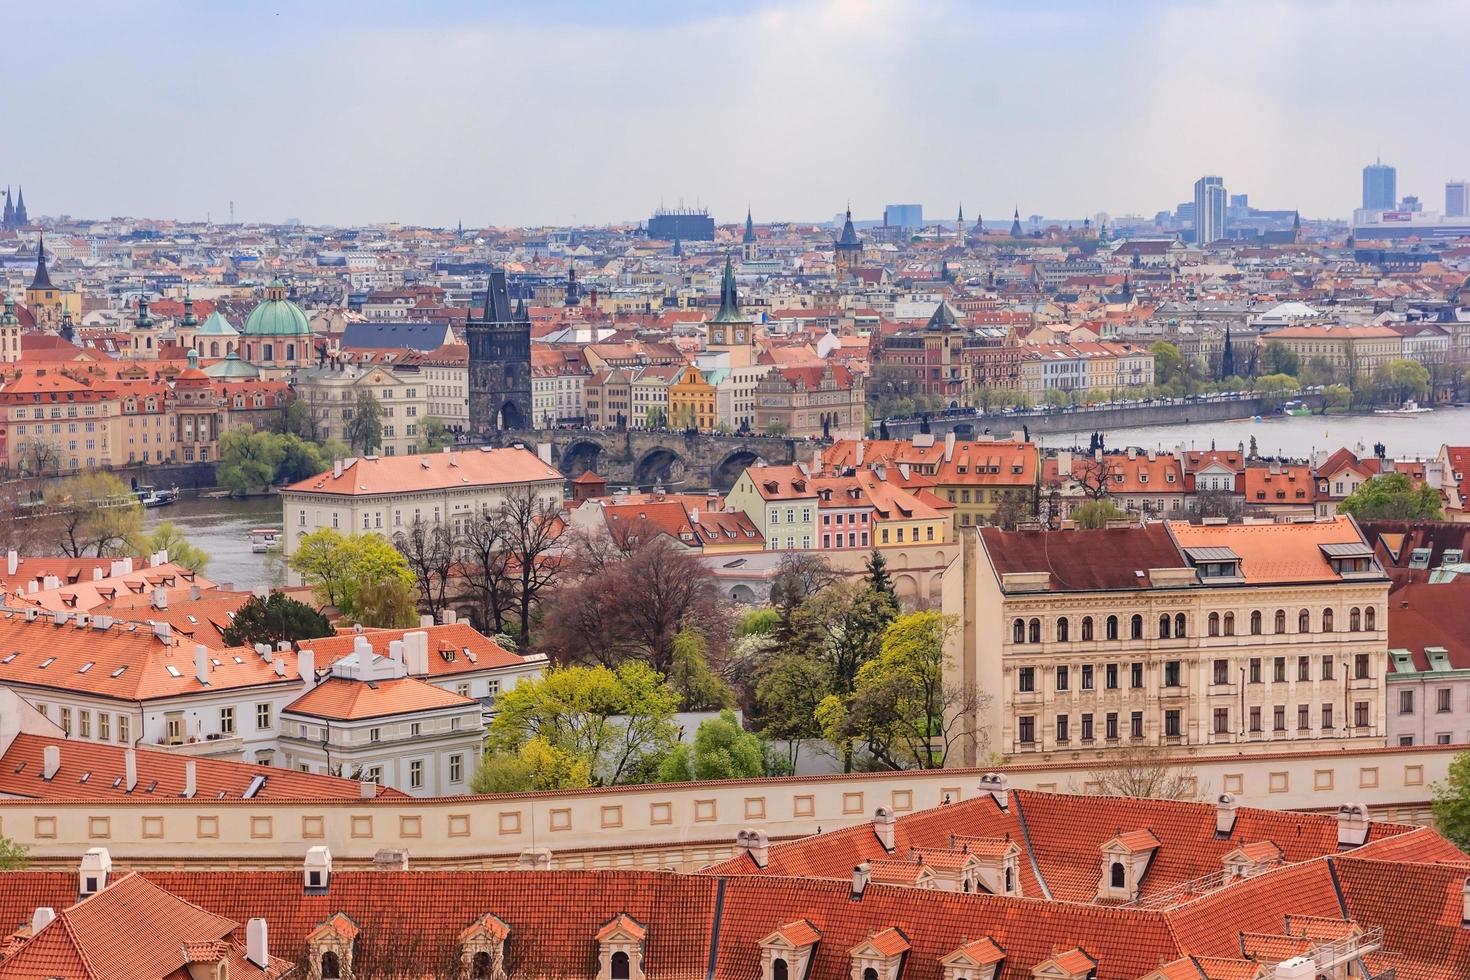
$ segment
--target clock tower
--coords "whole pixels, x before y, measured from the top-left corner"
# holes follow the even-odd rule
[[[729,356],[729,367],[749,367],[753,362],[753,322],[741,315],[731,260],[727,255],[722,277],[720,306],[716,315],[705,323],[705,348],[713,352],[726,352]]]

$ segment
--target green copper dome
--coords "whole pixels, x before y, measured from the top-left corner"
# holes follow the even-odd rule
[[[245,337],[305,336],[310,334],[309,324],[303,310],[285,298],[285,287],[277,282],[266,288],[266,298],[251,311],[244,324],[242,332]]]
[[[232,352],[225,358],[214,363],[203,369],[204,373],[212,379],[225,381],[234,380],[252,380],[260,377],[260,371],[253,365],[240,359],[237,353]]]

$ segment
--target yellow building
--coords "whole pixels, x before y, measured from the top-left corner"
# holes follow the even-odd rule
[[[693,428],[702,431],[712,431],[718,422],[716,407],[716,389],[696,366],[688,365],[680,370],[674,381],[669,387],[669,409],[670,425],[675,428]]]
[[[1314,360],[1325,360],[1335,370],[1361,377],[1371,375],[1376,368],[1403,356],[1403,338],[1387,326],[1330,324],[1292,326],[1263,334],[1262,343],[1278,342],[1297,355],[1304,366]]]

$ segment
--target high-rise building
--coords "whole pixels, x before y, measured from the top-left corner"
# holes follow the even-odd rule
[[[1362,207],[1367,210],[1393,210],[1397,199],[1396,190],[1396,168],[1390,165],[1385,165],[1378,161],[1363,168],[1363,184]]]
[[[1204,176],[1194,184],[1194,241],[1199,244],[1208,244],[1224,236],[1227,195],[1221,176]]]
[[[891,204],[884,207],[884,226],[912,230],[921,228],[923,224],[922,204]]]
[[[1445,201],[1444,216],[1448,218],[1455,217],[1470,217],[1470,181],[1447,181],[1445,188]]]
[[[647,233],[649,238],[667,241],[714,241],[715,223],[706,209],[669,209],[659,208],[647,222]]]

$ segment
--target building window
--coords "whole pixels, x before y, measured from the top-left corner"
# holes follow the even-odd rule
[[[1093,716],[1091,713],[1084,713],[1081,717],[1081,737],[1083,741],[1092,741],[1094,737]]]
[[[1324,655],[1321,659],[1321,679],[1325,681],[1329,681],[1333,680],[1334,670],[1334,663],[1333,658],[1329,655]]]
[[[1229,662],[1225,659],[1216,659],[1213,664],[1213,683],[1217,685],[1229,684]]]
[[[1025,625],[1022,619],[1018,618],[1013,621],[1013,643],[1020,644],[1025,642]]]
[[[120,743],[126,743],[130,742],[130,717],[126,715],[118,715],[117,740]]]
[[[1135,614],[1131,620],[1130,634],[1131,638],[1137,640],[1143,638],[1143,620],[1141,615]]]
[[[1064,617],[1057,620],[1057,642],[1070,642],[1069,634],[1070,628],[1068,619]]]
[[[1273,681],[1276,683],[1285,683],[1286,679],[1286,662],[1284,657],[1276,657],[1273,661]]]
[[[1105,664],[1105,686],[1107,690],[1117,690],[1119,687],[1118,665],[1113,663]]]
[[[1399,691],[1399,713],[1402,715],[1410,715],[1414,713],[1414,691],[1411,689],[1404,689]]]
[[[1261,635],[1262,631],[1262,618],[1260,610],[1256,610],[1251,613],[1250,624],[1250,631],[1251,635]]]
[[[1018,676],[1018,691],[1025,693],[1035,692],[1035,667],[1019,667]]]
[[[1358,607],[1352,607],[1349,612],[1349,631],[1356,632],[1361,629],[1361,613]]]
[[[1172,688],[1181,686],[1181,662],[1176,660],[1171,660],[1164,663],[1164,686]]]
[[[1207,626],[1208,636],[1213,637],[1219,636],[1220,624],[1220,618],[1219,614],[1215,612],[1210,612],[1207,622]]]
[[[166,741],[170,744],[176,744],[182,742],[183,736],[183,723],[181,718],[169,718],[166,722]]]
[[[1181,712],[1177,709],[1170,709],[1165,711],[1164,720],[1164,733],[1166,737],[1180,737],[1181,733]]]
[[[1144,733],[1143,711],[1135,711],[1131,713],[1130,722],[1130,733],[1132,738],[1137,739],[1142,738]]]
[[[264,730],[271,728],[271,722],[272,712],[270,703],[258,703],[256,706],[256,725],[258,730]]]
[[[1223,635],[1228,636],[1235,636],[1235,618],[1233,612],[1225,612],[1223,619]]]
[[[1370,676],[1370,654],[1356,654],[1354,660],[1354,679],[1368,679]]]
[[[1034,733],[1034,716],[1019,716],[1018,723],[1019,741],[1024,744],[1031,744],[1035,742]]]
[[[1090,691],[1094,689],[1094,667],[1090,664],[1081,666],[1081,689],[1085,691]]]
[[[1279,609],[1275,612],[1274,619],[1274,633],[1279,635],[1286,633],[1286,615],[1284,610]]]
[[[422,788],[423,784],[423,764],[422,760],[412,760],[409,765],[409,780],[410,788],[415,789]]]
[[[235,732],[235,710],[233,706],[220,707],[219,718],[219,729],[222,735],[233,735]]]
[[[1248,671],[1249,683],[1258,684],[1262,682],[1261,661],[1260,657],[1254,657],[1249,659],[1248,664]]]
[[[1220,707],[1213,709],[1213,733],[1216,735],[1226,735],[1230,733],[1229,708]]]
[[[448,778],[450,783],[458,783],[463,781],[463,756],[459,754],[454,754],[449,757],[449,771]]]
[[[1081,639],[1085,642],[1094,640],[1093,629],[1093,618],[1089,616],[1083,618],[1081,625]]]
[[[1176,613],[1174,620],[1174,634],[1175,638],[1186,638],[1186,628],[1187,622],[1185,614],[1181,613]]]
[[[1069,691],[1069,670],[1067,666],[1058,666],[1056,669],[1056,691],[1061,692]]]
[[[1107,712],[1105,719],[1105,737],[1110,740],[1116,740],[1119,738],[1118,729],[1118,712]]]
[[[110,740],[111,736],[110,726],[111,718],[109,714],[103,712],[99,712],[97,718],[98,723],[97,728],[97,736],[99,741],[106,741]]]
[[[1260,706],[1252,706],[1249,710],[1249,721],[1250,731],[1258,733],[1262,731],[1261,724],[1261,710]]]
[[[79,725],[79,729],[78,734],[80,738],[91,738],[91,713],[87,710],[80,710],[78,715]]]
[[[369,743],[375,743],[381,741],[381,729],[378,727],[371,727],[369,730]]]
[[[1364,613],[1364,621],[1365,629],[1373,632],[1376,628],[1376,607],[1370,606],[1365,608]]]
[[[1333,703],[1324,703],[1321,707],[1321,730],[1328,731],[1333,728]]]
[[[1032,618],[1029,622],[1028,627],[1028,641],[1031,643],[1037,643],[1041,642],[1041,625],[1040,620],[1036,618]]]
[[[1141,689],[1144,687],[1143,662],[1133,662],[1130,667],[1130,685],[1132,689]]]
[[[1354,703],[1354,723],[1355,727],[1362,728],[1368,727],[1369,723],[1369,702],[1363,701],[1359,701]]]
[[[1310,667],[1310,658],[1307,656],[1298,656],[1298,664],[1297,677],[1299,682],[1306,682],[1311,680]]]
[[[1310,633],[1310,615],[1307,609],[1303,609],[1299,612],[1298,621],[1298,633]]]
[[[1162,639],[1170,637],[1171,629],[1171,620],[1169,614],[1162,614],[1159,619],[1158,633],[1158,637]]]
[[[1452,709],[1452,691],[1448,688],[1440,688],[1436,690],[1437,708],[1437,713],[1449,713]]]
[[[1284,705],[1277,705],[1273,707],[1273,730],[1277,732],[1282,732],[1286,730],[1286,717],[1285,713],[1286,709]]]
[[[1110,615],[1106,621],[1106,640],[1115,640],[1119,639],[1119,626],[1118,617]]]
[[[1307,731],[1310,727],[1310,706],[1306,704],[1298,704],[1298,713],[1297,726],[1300,731]]]
[[[1056,722],[1056,739],[1058,743],[1064,743],[1069,741],[1069,716],[1064,714],[1057,716]]]
[[[1323,632],[1333,632],[1333,612],[1330,608],[1324,610],[1322,614],[1322,622],[1321,627]]]

